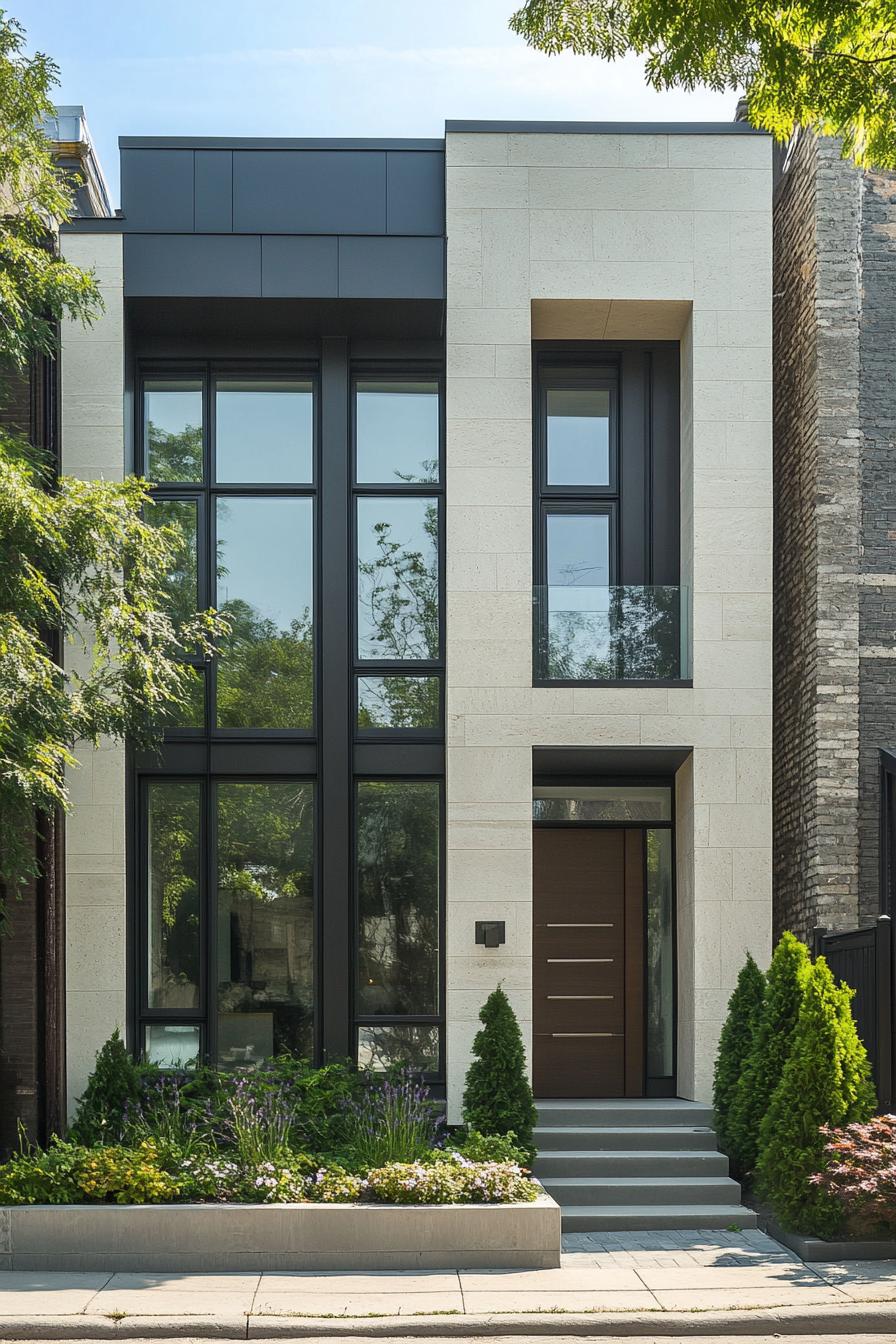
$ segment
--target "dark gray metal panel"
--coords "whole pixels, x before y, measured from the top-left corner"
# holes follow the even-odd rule
[[[442,238],[361,238],[345,237],[339,239],[339,296],[347,298],[395,298],[440,299],[444,296],[444,246]]]
[[[234,203],[233,222],[234,232],[336,234],[385,233],[386,221],[386,190],[385,153],[380,151],[255,150],[234,152]]]
[[[297,237],[274,235],[261,238],[262,295],[266,298],[334,298],[338,296],[338,243],[336,238],[315,236]]]
[[[124,137],[118,139],[119,149],[144,148],[235,149],[248,150],[306,150],[310,149],[335,150],[391,150],[444,151],[444,138],[354,138],[250,137],[155,136],[151,137]]]
[[[692,748],[688,746],[670,747],[533,747],[533,773],[536,781],[553,777],[577,778],[600,777],[653,777],[672,776],[691,753]]]
[[[261,297],[261,240],[257,237],[236,237],[229,235],[191,235],[179,236],[130,234],[124,238],[124,292],[126,296],[211,297]]]
[[[121,188],[122,208],[128,230],[163,232],[192,232],[194,225],[194,166],[192,149],[127,149],[121,153]]]
[[[444,175],[445,171],[444,153],[389,152],[386,157],[387,169],[387,232],[391,234],[443,235],[445,231]]]
[[[585,122],[448,120],[445,124],[446,134],[464,133],[573,134],[690,135],[765,135],[769,133],[754,128],[745,122]]]
[[[232,228],[232,153],[228,151],[212,150],[199,150],[194,155],[194,188],[195,192],[194,227],[197,232],[230,233]]]

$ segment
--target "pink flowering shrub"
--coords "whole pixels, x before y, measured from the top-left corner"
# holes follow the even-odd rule
[[[856,1234],[881,1233],[896,1234],[896,1114],[876,1116],[864,1123],[852,1123],[841,1128],[823,1127],[821,1132],[827,1140],[824,1149],[825,1161],[823,1169],[810,1178],[813,1184],[825,1191],[841,1206],[846,1228]]]
[[[435,1161],[407,1163],[392,1163],[369,1172],[362,1186],[361,1198],[374,1202],[394,1204],[448,1204],[532,1202],[540,1192],[537,1183],[527,1178],[519,1165],[509,1162],[475,1162],[454,1151]]]

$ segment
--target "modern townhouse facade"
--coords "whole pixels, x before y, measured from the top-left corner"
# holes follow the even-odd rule
[[[66,1050],[70,1101],[81,1091],[97,1050],[118,1025],[134,1049],[158,1061],[252,1062],[280,1048],[378,1066],[406,1058],[446,1092],[449,1120],[456,1123],[479,1008],[502,982],[521,1021],[538,1099],[707,1099],[724,1008],[747,950],[766,962],[772,933],[771,748],[771,141],[743,125],[447,124],[444,141],[123,139],[120,217],[72,223],[62,234],[66,256],[97,271],[107,310],[93,328],[62,331],[62,470],[86,477],[139,471],[155,483],[154,514],[183,538],[170,589],[175,611],[217,605],[232,629],[214,663],[195,667],[196,702],[155,754],[109,746],[81,754],[66,831]]]
[[[871,926],[879,914],[893,914],[896,830],[893,776],[896,760],[896,585],[893,462],[896,415],[892,371],[896,348],[896,176],[861,169],[842,157],[838,140],[801,134],[781,153],[775,188],[775,656],[775,923],[808,937],[815,926],[840,931]],[[863,976],[857,1003],[874,1019],[873,989]]]

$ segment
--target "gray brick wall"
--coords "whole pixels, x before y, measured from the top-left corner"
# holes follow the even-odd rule
[[[776,196],[775,227],[776,360],[775,445],[776,538],[775,543],[775,922],[806,936],[814,924],[844,929],[872,921],[878,911],[878,748],[896,743],[896,320],[896,176],[864,173],[841,159],[837,141],[804,136],[792,152]]]

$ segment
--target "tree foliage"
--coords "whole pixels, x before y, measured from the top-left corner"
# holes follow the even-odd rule
[[[519,1147],[531,1153],[536,1111],[526,1069],[525,1052],[518,1022],[503,988],[499,985],[489,996],[479,1014],[482,1027],[473,1040],[473,1060],[467,1072],[463,1104],[463,1119],[469,1129],[487,1135],[515,1134]]]
[[[721,1033],[714,1074],[713,1099],[716,1127],[722,1150],[729,1152],[729,1125],[731,1106],[746,1061],[750,1054],[762,1005],[765,977],[750,953],[739,974],[736,986],[729,1001],[727,1017]]]
[[[725,1147],[738,1174],[743,1175],[754,1171],[757,1161],[760,1127],[782,1075],[790,1052],[806,981],[811,965],[809,951],[806,945],[789,932],[785,932],[776,946],[766,980],[765,994],[751,1049],[731,1100]]]
[[[850,1005],[853,991],[844,985],[836,985],[824,957],[818,957],[807,976],[790,1054],[761,1126],[757,1172],[760,1195],[769,1200],[779,1221],[792,1231],[827,1237],[836,1231],[842,1215],[831,1195],[810,1179],[824,1167],[826,1138],[822,1126],[839,1126],[868,1120],[877,1107],[867,1054],[857,1033]]]
[[[655,89],[708,87],[719,92],[745,90],[751,123],[785,141],[796,125],[821,133],[843,136],[844,150],[863,166],[896,167],[896,27],[893,0],[806,0],[770,6],[761,0],[606,0],[528,0],[510,19],[510,26],[532,46],[549,54],[566,50],[612,60],[633,52],[646,57],[646,80]]]
[[[41,128],[43,120],[56,112],[49,93],[58,81],[58,68],[45,54],[25,55],[25,34],[20,24],[0,8],[0,252],[0,360],[23,368],[36,353],[51,354],[56,346],[56,322],[64,316],[88,322],[101,312],[100,297],[92,275],[64,261],[50,242],[55,223],[69,217],[75,182],[54,164],[51,146]]]

